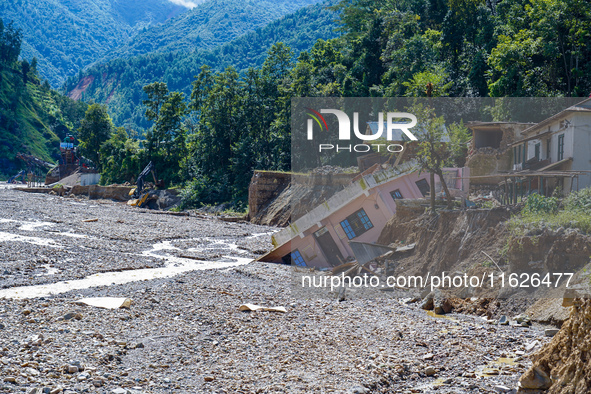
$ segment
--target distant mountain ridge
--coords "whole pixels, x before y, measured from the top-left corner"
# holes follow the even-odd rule
[[[23,32],[22,58],[31,60],[35,56],[38,60],[40,74],[55,87],[61,86],[68,76],[74,75],[82,68],[100,59],[108,52],[125,42],[140,29],[163,22],[187,10],[187,8],[173,3],[168,0],[1,0],[0,5],[0,16],[7,25],[11,20]]]
[[[282,42],[292,48],[296,55],[300,52],[311,48],[318,39],[328,39],[337,37],[334,12],[326,8],[329,4],[334,4],[334,0],[330,0],[325,2],[306,7],[244,35],[226,44],[211,49],[189,52],[179,51],[172,53],[154,53],[125,59],[121,58],[105,63],[92,66],[79,75],[68,80],[64,88],[69,97],[107,104],[115,125],[136,129],[146,129],[150,125],[144,117],[145,108],[142,103],[144,96],[142,87],[152,82],[159,81],[166,82],[170,90],[180,91],[189,94],[191,89],[191,84],[203,65],[207,65],[218,71],[232,66],[239,71],[244,71],[250,67],[260,67],[264,61],[268,51],[274,43]]]
[[[46,82],[41,83],[35,62],[19,59],[21,45],[19,32],[10,26],[4,26],[0,18],[0,87],[0,178],[15,175],[18,170],[26,167],[24,162],[16,157],[19,153],[34,156],[44,161],[53,162],[59,157],[59,143],[67,134],[75,132],[79,125],[80,120],[84,115],[87,105],[82,102],[72,100],[51,89]]]
[[[318,3],[322,0],[210,0],[200,4],[191,10],[181,14],[162,24],[145,28],[130,40],[112,51],[106,54],[103,60],[111,60],[116,58],[137,56],[152,53],[159,53],[179,51],[192,51],[211,48],[227,43],[233,39],[267,24],[283,16],[294,12],[303,7]]]

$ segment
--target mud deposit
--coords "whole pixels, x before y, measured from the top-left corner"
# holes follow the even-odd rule
[[[0,299],[0,392],[9,393],[271,393],[485,393],[516,388],[519,377],[531,364],[528,357],[547,341],[541,327],[495,326],[478,317],[450,313],[443,318],[390,298],[338,302],[329,299],[309,300],[296,298],[290,294],[291,278],[290,267],[249,262],[269,249],[272,228],[243,223],[226,223],[211,217],[156,215],[110,201],[67,198],[0,189],[0,294],[6,298]],[[76,303],[80,298],[107,297],[131,298],[129,309],[103,309]],[[287,312],[239,312],[240,304],[286,307]]]

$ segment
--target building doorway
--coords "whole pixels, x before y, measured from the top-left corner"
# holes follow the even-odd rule
[[[328,262],[330,266],[335,266],[345,263],[343,256],[327,228],[324,227],[314,233],[314,236],[320,247]]]

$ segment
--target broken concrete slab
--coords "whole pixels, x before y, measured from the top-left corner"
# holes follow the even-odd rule
[[[239,311],[259,311],[280,312],[285,313],[288,311],[283,307],[266,307],[253,304],[243,304],[239,306]]]
[[[74,302],[79,305],[91,306],[108,309],[115,309],[124,308],[129,309],[132,302],[132,300],[128,298],[120,297],[96,297],[92,298],[84,298]]]

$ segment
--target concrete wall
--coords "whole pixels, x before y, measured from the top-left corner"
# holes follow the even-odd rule
[[[563,158],[574,158],[574,137],[575,127],[578,135],[580,131],[580,126],[576,127],[575,124],[575,115],[572,114],[557,121],[548,127],[552,133],[550,136],[550,158],[552,163],[558,162],[558,138],[560,135],[564,135],[564,151]],[[541,146],[540,157],[541,160],[547,159],[547,145],[549,136],[547,135],[541,138],[528,141],[527,146],[526,159],[528,160],[535,157],[535,145],[539,142]],[[570,122],[569,127],[560,127],[561,121],[565,120]]]
[[[249,187],[249,196],[248,200],[249,204],[249,217],[253,218],[266,206],[290,183],[291,177],[291,173],[264,171],[255,171],[251,180]]]
[[[574,127],[572,152],[573,161],[572,166],[572,170],[587,171],[591,171],[591,113],[578,113],[573,116],[573,122]],[[587,173],[587,174],[579,176],[579,189],[591,187],[591,173]],[[573,190],[576,190],[576,180],[575,183]]]
[[[96,173],[89,173],[85,174],[81,174],[80,181],[80,185],[83,186],[95,185],[99,184],[100,178],[100,174]]]

